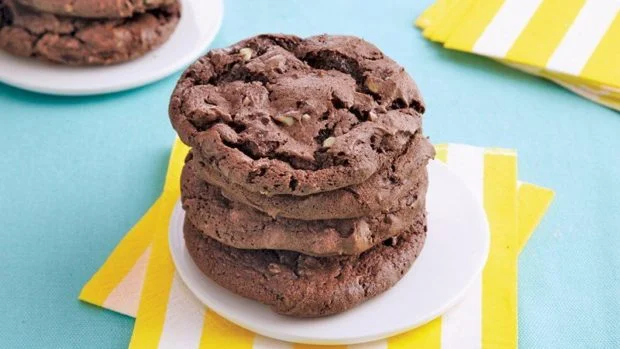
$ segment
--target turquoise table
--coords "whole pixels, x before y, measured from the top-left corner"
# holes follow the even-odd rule
[[[620,114],[582,99],[549,82],[517,72],[487,59],[448,51],[424,40],[411,22],[431,1],[393,0],[390,7],[356,1],[227,1],[223,28],[212,46],[221,47],[260,32],[288,32],[304,36],[327,32],[359,35],[374,43],[407,68],[419,84],[428,105],[425,127],[433,142],[457,142],[519,149],[521,179],[556,189],[556,200],[521,256],[519,280],[519,335],[522,348],[620,348],[620,147]],[[87,98],[63,98],[34,94],[0,84],[0,348],[122,348],[128,344],[134,320],[78,302],[77,296],[81,288],[121,238],[158,196],[163,182],[168,151],[175,135],[167,119],[167,102],[178,75],[155,84],[127,92]]]

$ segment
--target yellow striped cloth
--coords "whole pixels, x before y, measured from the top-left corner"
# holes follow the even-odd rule
[[[444,47],[491,57],[525,72],[545,77],[582,96],[616,110],[620,110],[620,0],[438,0],[425,11],[416,21],[416,25],[423,29],[423,35],[430,40],[442,43]]]
[[[349,347],[358,349],[383,348],[437,348],[460,347],[517,348],[517,257],[545,212],[553,197],[553,192],[538,186],[517,181],[517,155],[512,151],[450,144],[437,146],[437,157],[462,176],[483,202],[488,216],[492,238],[489,260],[482,274],[460,304],[439,318],[419,328],[385,340]],[[172,209],[179,196],[179,176],[188,148],[177,140],[172,150],[163,193],[137,224],[133,227],[83,289],[79,298],[84,301],[137,318],[129,347],[142,349],[159,348],[310,348],[314,346],[287,343],[263,337],[236,326],[204,307],[185,286],[177,275],[168,250],[168,223]]]

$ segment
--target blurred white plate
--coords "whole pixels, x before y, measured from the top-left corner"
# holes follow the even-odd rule
[[[482,206],[464,182],[438,161],[432,161],[429,165],[430,184],[427,196],[428,224],[428,236],[424,247],[418,259],[408,273],[390,290],[344,313],[329,317],[312,319],[299,319],[278,315],[262,304],[236,295],[214,283],[202,274],[189,255],[184,243],[183,232],[184,212],[179,202],[175,208],[170,223],[170,250],[178,272],[191,291],[206,305],[220,315],[241,326],[262,335],[290,342],[316,344],[352,344],[381,339],[418,327],[441,315],[460,300],[476,276],[480,274],[487,259],[490,239],[487,221]]]
[[[156,81],[184,68],[205,52],[219,30],[223,16],[223,0],[180,0],[182,4],[182,13],[180,22],[169,40],[157,49],[133,61],[110,66],[94,67],[71,67],[42,62],[34,59],[17,57],[0,50],[0,81],[26,90],[55,95],[91,95],[121,91],[145,85]]]

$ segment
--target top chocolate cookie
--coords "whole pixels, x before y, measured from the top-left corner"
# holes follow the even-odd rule
[[[123,18],[130,17],[136,14],[143,13],[148,10],[172,4],[177,0],[17,0],[21,3],[39,11],[75,17],[98,18]]]
[[[421,131],[421,116],[425,107],[416,85],[404,69],[371,44],[356,37],[322,35],[305,39],[284,35],[261,35],[240,42],[230,47],[211,51],[184,72],[172,96],[169,111],[172,123],[183,141],[196,149],[209,165],[233,182],[251,191],[272,195],[282,194],[307,195],[362,183],[410,146],[416,133]]]

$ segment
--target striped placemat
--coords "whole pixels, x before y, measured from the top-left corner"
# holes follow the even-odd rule
[[[423,29],[423,35],[430,40],[442,43],[444,47],[490,57],[501,61],[523,71],[549,79],[584,97],[620,111],[620,33],[620,0],[438,0],[425,11],[416,21],[416,25]]]
[[[415,330],[382,341],[350,346],[358,349],[381,348],[438,348],[461,347],[517,348],[517,257],[552,200],[553,192],[535,185],[517,181],[517,155],[514,151],[499,149],[487,149],[463,145],[437,145],[437,157],[462,176],[483,203],[488,216],[492,237],[489,261],[482,274],[462,302],[443,316]],[[129,348],[310,348],[314,346],[282,342],[257,335],[231,323],[209,310],[197,300],[185,286],[175,271],[168,249],[168,223],[173,206],[179,196],[179,176],[188,148],[177,140],[172,150],[163,193],[137,224],[133,227],[83,289],[79,298],[84,301],[137,318]]]

